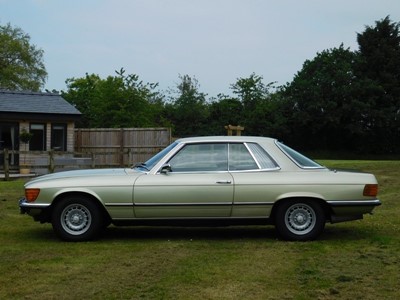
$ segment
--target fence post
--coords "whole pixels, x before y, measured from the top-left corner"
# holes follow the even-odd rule
[[[122,128],[120,128],[120,147],[119,151],[120,151],[119,157],[119,161],[120,167],[123,167],[124,163],[124,148],[125,144],[124,137],[124,129]]]
[[[54,173],[55,169],[54,155],[54,151],[53,149],[48,152],[49,154],[49,171],[50,173]]]
[[[133,165],[132,159],[131,158],[132,152],[131,148],[128,148],[127,152],[128,160],[128,165],[129,167]]]
[[[6,147],[3,152],[4,156],[4,167],[5,179],[3,180],[8,181],[9,179],[10,174],[9,165],[9,155],[8,150]]]
[[[91,152],[91,168],[94,169],[95,167],[95,156],[94,152]]]
[[[76,150],[77,152],[81,152],[82,150],[81,151],[82,141],[82,131],[79,127],[79,129],[75,130],[75,138]]]

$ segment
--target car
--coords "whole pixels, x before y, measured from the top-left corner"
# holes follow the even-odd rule
[[[227,136],[180,138],[144,163],[139,163],[130,168],[98,169],[67,171],[45,175],[25,183],[25,197],[19,201],[20,211],[29,215],[41,223],[51,223],[56,235],[65,241],[84,241],[97,238],[109,224],[120,225],[216,226],[239,225],[274,225],[280,238],[295,241],[315,240],[323,231],[326,222],[334,223],[360,219],[382,203],[377,199],[378,183],[373,174],[350,171],[331,170],[306,157],[276,139],[263,137]]]

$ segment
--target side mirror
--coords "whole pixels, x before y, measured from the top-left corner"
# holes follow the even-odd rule
[[[167,174],[172,171],[171,165],[169,164],[165,164],[161,167],[160,172],[162,174]]]

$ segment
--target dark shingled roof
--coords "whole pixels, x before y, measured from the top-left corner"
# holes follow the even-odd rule
[[[50,114],[75,115],[82,115],[74,106],[69,103],[58,94],[52,93],[27,92],[23,91],[21,92],[14,91],[0,90],[0,112],[21,113],[31,113]]]

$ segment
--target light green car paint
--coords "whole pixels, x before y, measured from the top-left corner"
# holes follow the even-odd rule
[[[32,180],[25,185],[25,189],[41,189],[36,201],[28,202],[23,198],[20,202],[21,212],[30,214],[36,221],[56,223],[57,219],[52,214],[54,203],[62,200],[70,194],[89,199],[105,212],[104,216],[109,217],[112,223],[121,224],[131,221],[152,221],[157,222],[169,220],[170,224],[182,220],[199,221],[210,220],[232,222],[237,220],[241,224],[266,223],[277,224],[277,216],[273,214],[279,211],[278,206],[286,202],[305,203],[305,208],[293,208],[294,214],[286,213],[288,219],[291,215],[297,229],[291,230],[301,240],[309,234],[298,225],[310,220],[309,227],[320,217],[308,212],[309,203],[319,206],[324,212],[323,221],[338,222],[362,218],[363,214],[370,213],[380,202],[375,195],[365,196],[363,192],[365,185],[378,185],[373,174],[329,170],[312,162],[306,166],[301,165],[273,139],[258,137],[203,137],[179,139],[160,156],[148,161],[148,169],[143,165],[134,168],[69,171],[42,176]],[[230,166],[250,166],[249,161],[254,165],[268,165],[268,168],[229,170]],[[79,220],[72,214],[67,214],[75,223]],[[184,148],[190,146],[187,154],[182,154]],[[171,162],[177,161],[175,165],[166,166]],[[74,235],[79,236],[81,232],[77,231]],[[89,214],[92,219],[97,217]]]

